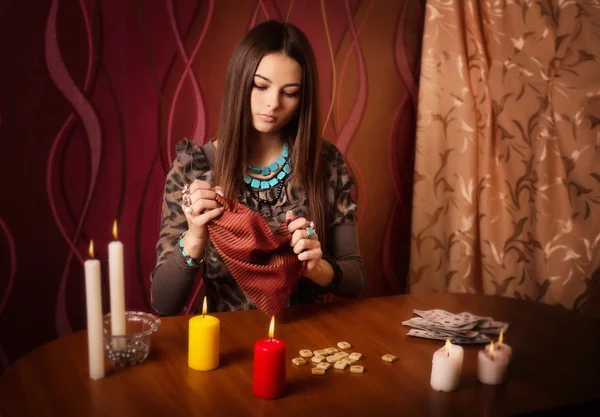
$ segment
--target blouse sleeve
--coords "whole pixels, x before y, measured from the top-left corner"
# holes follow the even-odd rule
[[[354,181],[350,175],[345,161],[339,150],[333,144],[327,144],[330,148],[330,171],[331,175],[327,188],[328,201],[332,202],[330,210],[331,238],[329,245],[331,254],[336,260],[342,272],[342,278],[340,283],[334,291],[335,295],[347,298],[358,298],[364,293],[366,286],[366,277],[363,260],[360,255],[356,221],[357,206],[350,194],[354,186]]]
[[[161,213],[161,224],[160,235],[156,247],[157,261],[156,266],[151,275],[151,300],[154,309],[161,315],[175,315],[182,310],[191,293],[195,277],[200,269],[187,265],[177,246],[180,236],[188,228],[186,218],[181,208],[182,188],[196,179],[206,179],[202,172],[198,173],[196,168],[206,166],[206,170],[210,169],[207,163],[202,163],[205,159],[200,148],[191,142],[184,140],[177,145],[177,158],[174,162],[167,176],[166,180]],[[192,161],[195,169],[193,174],[191,173]]]

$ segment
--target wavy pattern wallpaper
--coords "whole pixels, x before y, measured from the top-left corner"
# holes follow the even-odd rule
[[[373,296],[404,292],[409,261],[412,170],[424,1],[326,0],[165,0],[157,1],[43,0],[32,3],[11,0],[0,2],[0,48],[3,62],[0,80],[0,178],[2,197],[0,201],[0,370],[37,346],[85,327],[83,266],[90,238],[103,265],[104,310],[108,312],[107,253],[113,219],[119,219],[119,234],[126,251],[126,307],[131,310],[151,310],[148,293],[150,271],[154,268],[163,181],[174,155],[174,144],[185,136],[201,144],[214,136],[228,59],[237,41],[252,25],[269,18],[291,21],[305,31],[315,48],[319,67],[324,136],[338,145],[346,157],[357,181],[360,243],[370,281],[368,295]]]

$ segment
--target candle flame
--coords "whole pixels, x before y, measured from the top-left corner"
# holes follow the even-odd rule
[[[207,299],[205,295],[203,302],[202,315],[204,316],[207,312]]]
[[[91,240],[90,241],[88,253],[90,257],[90,258],[94,258],[94,248],[93,239]]]
[[[273,339],[274,334],[275,320],[274,322],[275,317],[273,315],[270,322],[269,331],[269,338],[272,339]]]
[[[114,240],[118,240],[117,225],[117,219],[115,219],[113,225],[113,227],[112,232]]]
[[[449,356],[451,341],[450,343],[450,339],[447,339],[445,344],[445,348],[447,355],[448,356]]]
[[[494,344],[493,339],[491,342],[490,340],[489,353],[491,358],[493,361],[494,353]]]
[[[498,343],[499,344],[503,344],[503,329],[500,330],[500,334],[498,340],[497,344]]]

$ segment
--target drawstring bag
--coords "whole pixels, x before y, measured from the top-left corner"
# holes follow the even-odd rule
[[[209,235],[213,245],[227,266],[233,277],[244,292],[257,306],[262,311],[270,317],[278,314],[305,270],[306,262],[300,262],[289,243],[292,236],[288,229],[291,218],[284,221],[274,233],[266,220],[243,204],[229,200],[217,194],[216,201],[226,208],[220,217],[208,223]]]

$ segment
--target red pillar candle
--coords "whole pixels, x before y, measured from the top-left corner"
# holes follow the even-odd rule
[[[255,343],[254,356],[253,393],[255,396],[266,399],[275,399],[283,396],[285,391],[285,375],[286,345],[283,341],[273,338],[274,328],[274,317],[272,317],[269,332],[269,338],[261,339]]]

